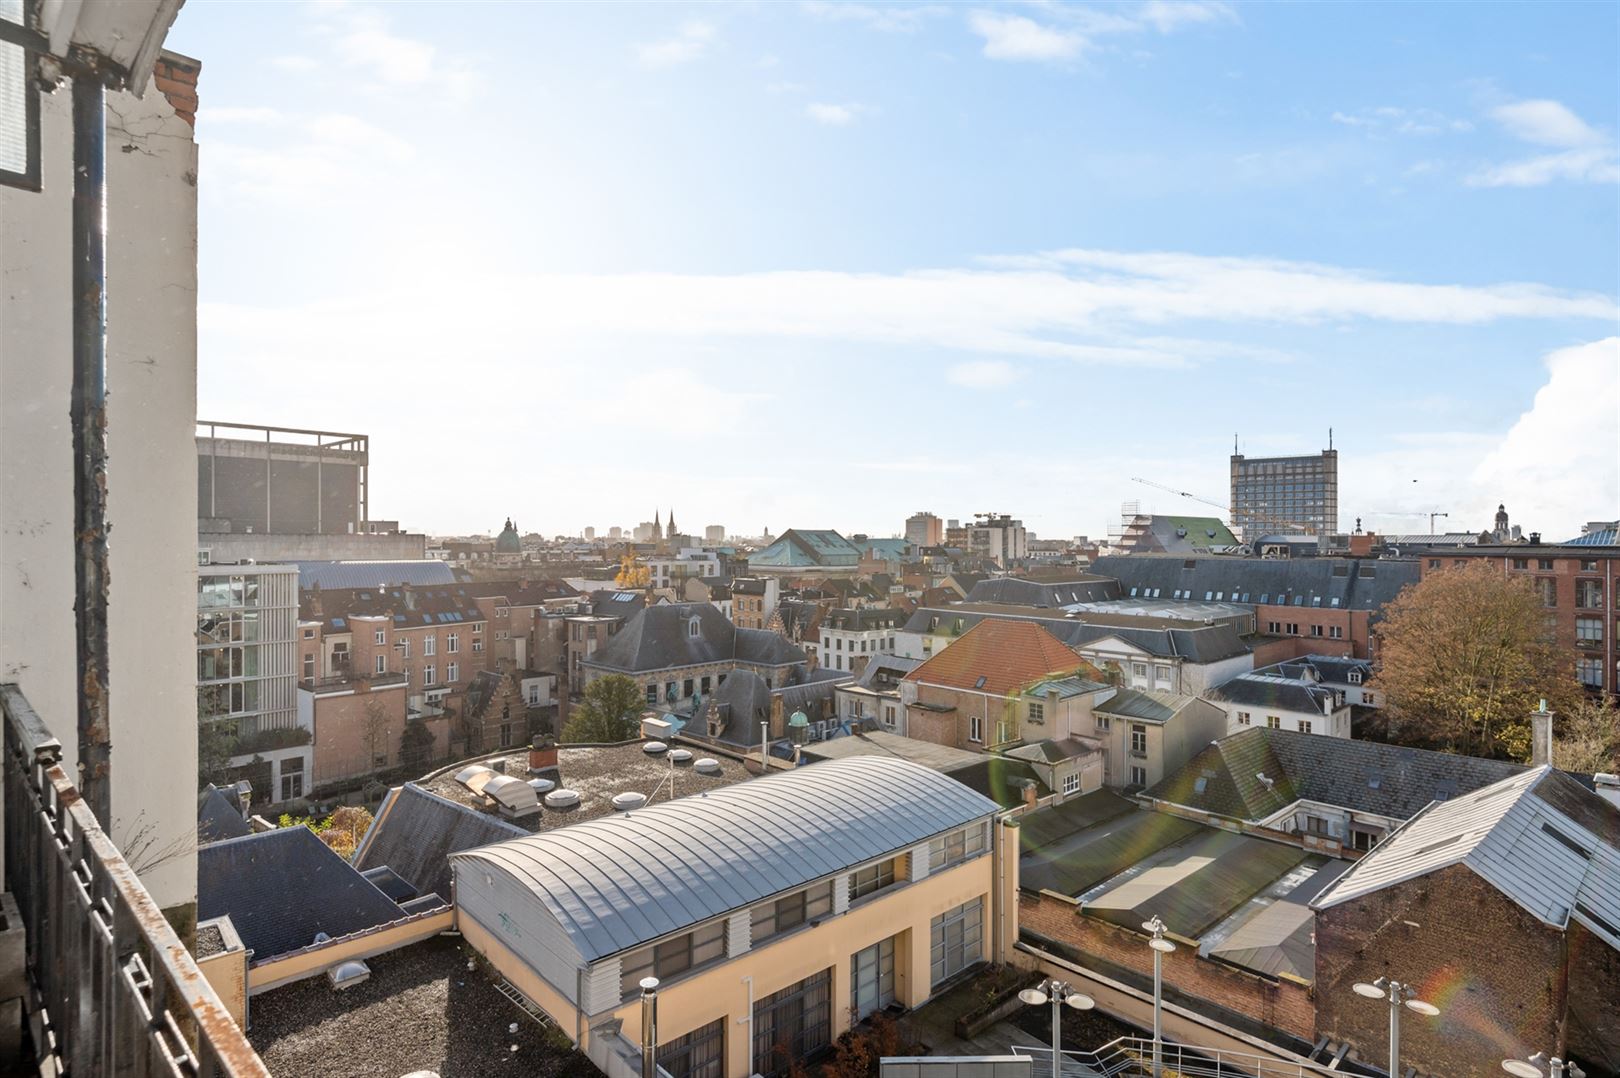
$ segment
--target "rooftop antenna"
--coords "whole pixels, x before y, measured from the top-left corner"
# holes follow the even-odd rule
[[[1328,448],[1331,451],[1333,447],[1333,429],[1330,427],[1329,429]]]

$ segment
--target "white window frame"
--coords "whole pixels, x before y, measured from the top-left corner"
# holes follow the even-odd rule
[[[969,741],[975,743],[983,743],[983,720],[981,716],[970,716]]]

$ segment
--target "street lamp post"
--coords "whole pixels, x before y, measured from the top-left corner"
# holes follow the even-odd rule
[[[1152,935],[1149,944],[1154,953],[1154,971],[1152,1069],[1153,1078],[1160,1078],[1162,1066],[1162,961],[1164,954],[1172,953],[1177,949],[1175,944],[1164,937],[1166,926],[1156,914],[1150,921],[1144,923],[1142,927]]]
[[[1574,1063],[1555,1056],[1549,1060],[1545,1053],[1538,1052],[1526,1060],[1510,1059],[1502,1061],[1501,1066],[1504,1071],[1516,1078],[1575,1078],[1586,1078],[1586,1072]],[[1541,1069],[1544,1062],[1548,1068],[1545,1072]]]
[[[1061,1055],[1061,1010],[1064,1005],[1076,1010],[1088,1010],[1096,1005],[1092,998],[1075,990],[1069,985],[1054,978],[1049,978],[1037,986],[1023,990],[1019,994],[1020,1000],[1029,1005],[1038,1006],[1050,1003],[1052,1008],[1051,1057],[1051,1078],[1059,1078]]]
[[[1440,1010],[1431,1004],[1416,998],[1416,990],[1409,984],[1405,984],[1386,977],[1382,977],[1371,983],[1359,982],[1353,985],[1353,991],[1366,998],[1387,1000],[1390,1010],[1390,1059],[1389,1070],[1390,1078],[1400,1078],[1399,1065],[1400,1010],[1403,1005],[1416,1013],[1431,1017],[1438,1015]]]

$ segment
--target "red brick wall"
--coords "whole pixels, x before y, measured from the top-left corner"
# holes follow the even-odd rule
[[[1572,922],[1568,940],[1571,1019],[1568,1023],[1569,1053],[1587,1061],[1590,1073],[1598,1066],[1605,1066],[1611,1074],[1620,1074],[1620,951],[1610,948],[1578,922]]]
[[[1256,631],[1262,635],[1277,635],[1300,641],[1309,648],[1300,655],[1314,651],[1326,654],[1341,654],[1359,658],[1369,658],[1371,653],[1370,612],[1322,607],[1270,605],[1257,605],[1255,609]],[[1322,636],[1312,636],[1314,626],[1321,626]],[[1336,626],[1342,635],[1337,640],[1330,636]],[[1287,632],[1288,625],[1298,625],[1297,634]],[[1273,622],[1280,626],[1276,634],[1270,627]]]
[[[1180,942],[1178,950],[1163,957],[1162,971],[1165,984],[1197,999],[1243,1014],[1263,1024],[1308,1042],[1314,1040],[1315,1012],[1312,989],[1292,981],[1274,982],[1198,956],[1196,946]],[[1082,952],[1151,978],[1154,952],[1147,946],[1147,937],[1078,913],[1075,905],[1053,897],[1022,894],[1019,903],[1019,925]]]
[[[198,104],[197,89],[201,66],[199,62],[167,52],[161,54],[155,65],[153,87],[165,96],[179,117],[194,126]]]
[[[399,762],[400,743],[406,720],[406,694],[403,685],[370,692],[365,682],[356,682],[356,691],[350,695],[317,697],[314,701],[314,785],[318,787],[383,770]],[[368,742],[368,708],[377,704],[381,722],[376,746]],[[379,766],[372,758],[373,747],[377,756],[385,756],[387,761]]]
[[[1316,977],[1319,1031],[1357,1046],[1362,1056],[1377,1060],[1388,1056],[1388,1006],[1356,996],[1350,986],[1386,976],[1415,985],[1420,996],[1443,1010],[1434,1020],[1405,1010],[1401,1027],[1402,1063],[1449,1078],[1499,1078],[1501,1059],[1548,1050],[1555,1044],[1563,970],[1561,933],[1548,927],[1460,864],[1318,912],[1316,927]]]

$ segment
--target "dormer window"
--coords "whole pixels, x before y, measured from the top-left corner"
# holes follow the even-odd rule
[[[689,620],[689,637],[695,639],[699,637],[700,633],[700,620],[694,617]]]
[[[1362,674],[1358,671],[1351,671],[1348,675],[1347,681],[1353,685],[1358,685],[1362,683]]]

